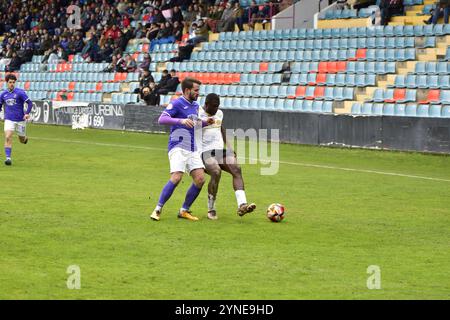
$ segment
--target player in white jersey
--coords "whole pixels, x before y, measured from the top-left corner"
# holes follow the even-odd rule
[[[237,162],[236,155],[230,146],[225,147],[226,143],[227,145],[225,131],[222,125],[223,113],[220,109],[219,111],[220,99],[218,95],[213,93],[206,96],[204,108],[199,108],[199,116],[202,120],[214,118],[214,123],[207,126],[203,127],[202,142],[202,159],[205,166],[205,170],[211,177],[208,187],[208,218],[212,220],[218,219],[215,207],[216,198],[222,170],[231,174],[233,178],[233,186],[235,193],[238,206],[238,215],[242,216],[255,210],[257,206],[253,203],[247,203],[241,169]]]

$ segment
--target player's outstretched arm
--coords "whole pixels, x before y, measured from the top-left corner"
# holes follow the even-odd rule
[[[28,119],[29,121],[31,117],[30,115],[33,105],[31,100],[27,97],[28,98],[24,101],[27,103],[27,109],[24,116],[24,120],[28,121]]]
[[[189,128],[195,127],[194,126],[194,122],[190,119],[173,118],[168,114],[163,112],[160,117],[158,121],[159,124],[164,125],[171,125],[169,126],[177,125],[181,124]]]
[[[229,143],[226,137],[226,131],[224,127],[223,128],[223,124],[221,127],[221,131],[224,144],[228,150],[229,150],[233,151],[233,152],[236,157],[236,153],[233,149],[233,148]]]

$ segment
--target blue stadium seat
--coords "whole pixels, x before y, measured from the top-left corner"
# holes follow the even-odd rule
[[[397,116],[405,116],[405,111],[406,105],[404,104],[396,104],[394,108],[394,114]]]
[[[450,118],[450,106],[443,106],[442,109],[441,113],[441,117],[448,118]]]

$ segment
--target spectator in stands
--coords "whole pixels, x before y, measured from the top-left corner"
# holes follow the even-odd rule
[[[349,3],[348,5],[347,0],[337,0],[336,3],[336,9],[341,10],[345,9],[349,9]]]
[[[255,0],[252,0],[250,6],[247,8],[248,24],[249,29],[252,30],[254,29],[255,24],[259,18],[259,6],[257,5]]]
[[[432,23],[437,25],[439,17],[444,16],[444,23],[447,24],[449,23],[450,5],[450,0],[438,0],[436,3],[435,8],[429,20],[424,22],[428,24]]]
[[[148,70],[150,68],[151,60],[152,62],[151,57],[149,53],[145,53],[144,56],[143,60],[138,66],[137,71],[141,73],[145,72],[144,71],[144,70]]]
[[[175,39],[175,41],[180,41],[182,40],[183,32],[183,28],[184,30],[183,24],[177,21],[175,21],[173,27],[173,35]]]
[[[244,31],[243,22],[244,24],[244,19],[243,14],[244,16],[244,11],[240,4],[238,0],[237,2],[235,2],[233,10],[233,16],[235,20],[235,22],[240,31]]]
[[[176,76],[176,72],[173,68],[170,72],[170,76],[163,86],[161,86],[161,82],[160,81],[160,85],[157,91],[160,94],[166,95],[167,94],[170,92],[176,92],[176,90],[180,82],[178,77]]]
[[[206,22],[206,23],[212,32],[215,33],[217,32],[217,24],[221,17],[223,12],[222,7],[215,5],[217,6],[209,7],[208,10]]]
[[[181,11],[179,7],[178,6],[174,6],[176,7],[173,7],[173,11],[171,21],[173,23],[177,22],[181,24],[181,22],[182,24],[184,19]]]
[[[193,37],[189,37],[191,38],[186,42],[189,44],[196,45],[199,43],[203,42],[208,41],[209,36],[209,32],[208,31],[207,26],[203,21],[201,18],[196,25],[194,22],[193,25],[196,28],[193,28],[193,34],[192,32]]]
[[[217,28],[219,32],[230,32],[234,31],[234,27],[235,21],[233,9],[230,2],[228,2],[225,9],[222,14],[221,20],[217,23]]]
[[[15,51],[12,55],[12,57],[8,66],[6,66],[6,71],[12,72],[10,71],[16,71],[20,69],[21,63],[22,63],[20,58],[16,52]]]
[[[158,32],[159,34],[159,29],[160,29],[158,24],[152,23],[150,26],[150,27],[147,32],[146,37],[147,38],[151,41],[157,38]]]
[[[167,81],[169,80],[171,76],[166,68],[165,70],[163,70],[161,78],[159,82],[156,87],[156,89],[157,91],[162,88],[166,86],[167,85]]]
[[[126,65],[126,72],[135,72],[137,68],[137,64],[133,57],[132,56],[127,54],[125,57]]]
[[[173,30],[172,25],[168,22],[160,24],[160,28],[157,36],[156,39],[152,40],[150,46],[150,51],[153,51],[155,46],[158,44],[164,44],[171,43],[175,42],[175,38],[173,35]]]
[[[170,61],[173,62],[181,62],[185,60],[190,59],[194,46],[191,44],[187,44],[187,45],[178,47],[178,51],[175,57],[171,58]]]
[[[154,79],[150,71],[151,70],[145,69],[139,80],[139,83],[140,87],[135,90],[134,93],[142,93],[142,89],[150,86],[150,83],[154,83]]]
[[[120,73],[126,72],[126,63],[127,63],[124,57],[123,57],[120,53],[116,55],[117,59],[117,63],[115,67],[115,71],[118,72],[122,72]]]
[[[159,93],[155,90],[155,83],[151,82],[149,86],[144,88],[141,93],[140,95],[140,99],[144,101],[147,105],[156,106],[160,104],[160,97]]]

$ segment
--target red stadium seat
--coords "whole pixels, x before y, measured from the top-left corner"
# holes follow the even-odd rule
[[[347,69],[347,62],[345,61],[340,61],[338,62],[337,63],[337,72],[345,72]]]
[[[316,84],[319,85],[325,85],[326,83],[327,74],[322,73],[318,73],[316,77]]]
[[[67,95],[67,101],[72,101],[74,97],[74,92],[68,92]]]
[[[103,89],[103,84],[102,82],[98,82],[96,85],[96,90],[97,92],[101,92]]]
[[[68,56],[68,60],[71,64],[73,61],[74,55],[72,54]]]
[[[365,60],[367,55],[367,49],[363,48],[365,49],[357,49],[355,58],[351,58],[349,59],[350,61],[359,60]]]
[[[29,90],[30,88],[30,81],[26,81],[28,82],[25,82],[24,87],[25,90]],[[2,85],[1,81],[0,83],[0,87]]]
[[[385,99],[385,102],[390,103],[394,103],[400,100],[400,101],[405,100],[406,96],[406,89],[395,89],[393,95],[393,99]]]
[[[328,73],[337,73],[338,69],[337,71],[337,62],[328,62]]]
[[[217,84],[218,82],[218,77],[217,73],[210,73],[209,76],[209,80],[210,78],[209,83],[212,84]]]
[[[420,104],[438,103],[440,103],[440,90],[429,90],[426,100],[423,100],[418,103]]]
[[[69,82],[68,90],[73,91],[75,90],[75,82]]]
[[[142,49],[143,52],[149,52],[149,49],[150,45],[148,44],[143,44]]]
[[[296,90],[296,94],[295,92],[296,97],[305,97],[306,93],[306,87],[304,86],[298,86]]]
[[[224,77],[225,84],[232,84],[233,82],[233,74],[227,73],[226,74],[225,72]]]
[[[318,71],[320,73],[328,73],[328,63],[326,62],[319,62]]]
[[[225,74],[223,73],[219,73],[217,74],[216,72],[217,78],[217,83],[220,84],[224,84],[226,83]]]
[[[267,72],[268,70],[268,63],[266,62],[261,62],[259,66],[259,72]]]

